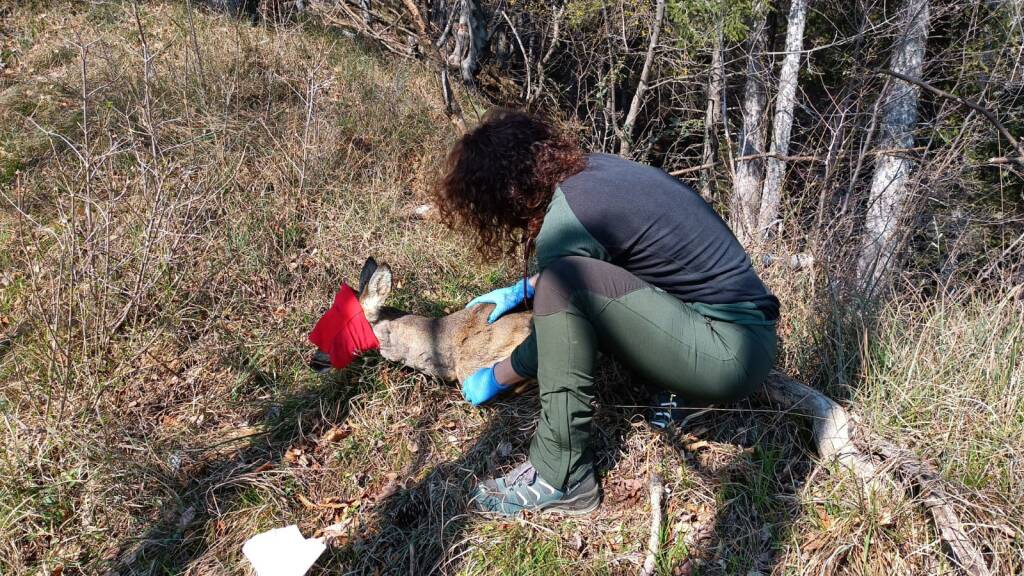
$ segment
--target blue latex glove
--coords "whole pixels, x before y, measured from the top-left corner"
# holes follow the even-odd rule
[[[469,308],[480,304],[491,303],[496,306],[488,318],[488,323],[493,323],[503,315],[516,307],[527,299],[534,297],[534,289],[530,283],[520,280],[509,286],[498,289],[477,297],[470,301],[465,308]]]
[[[504,386],[497,382],[493,367],[484,367],[475,372],[466,379],[462,386],[462,394],[466,400],[476,407],[487,402],[500,393],[505,391],[510,387]]]

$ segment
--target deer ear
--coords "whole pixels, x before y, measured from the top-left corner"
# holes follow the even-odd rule
[[[365,261],[359,276],[358,293],[361,297],[363,295],[368,285],[371,278],[378,268],[378,265],[373,257],[368,257]]]
[[[382,265],[377,267],[368,280],[364,289],[360,292],[359,301],[367,319],[372,322],[376,321],[379,317],[380,310],[390,293],[392,286],[392,274],[390,268],[386,265]]]

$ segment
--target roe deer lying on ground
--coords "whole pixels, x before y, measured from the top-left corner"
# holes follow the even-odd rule
[[[368,258],[360,275],[358,298],[364,314],[379,342],[381,355],[386,359],[398,362],[428,374],[451,380],[462,382],[479,368],[489,366],[508,357],[514,348],[528,336],[532,314],[528,312],[508,313],[492,324],[486,322],[493,305],[481,305],[434,319],[383,306],[392,289],[392,272],[386,264],[378,265],[373,258]],[[319,351],[311,364],[315,367],[330,367],[329,359]]]

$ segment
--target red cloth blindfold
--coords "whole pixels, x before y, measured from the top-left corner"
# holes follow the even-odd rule
[[[330,309],[318,320],[308,339],[322,352],[328,355],[333,367],[340,369],[351,363],[355,357],[364,352],[379,349],[379,342],[364,314],[354,290],[346,284],[342,283]]]

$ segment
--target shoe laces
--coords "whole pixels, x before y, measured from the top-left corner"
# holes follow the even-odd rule
[[[506,486],[528,486],[533,484],[537,475],[536,470],[530,462],[526,461],[505,476]]]

